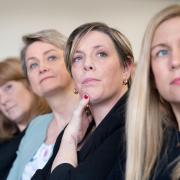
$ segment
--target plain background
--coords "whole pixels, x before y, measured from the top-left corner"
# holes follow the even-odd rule
[[[147,24],[152,16],[157,12],[163,8],[171,4],[180,4],[180,0],[88,0],[41,0],[0,0],[0,60],[7,57],[14,56],[18,56],[22,45],[21,37],[26,34],[49,28],[54,28],[64,33],[67,37],[74,28],[84,23],[94,21],[100,21],[118,29],[128,37],[131,42],[135,56],[135,60],[138,60],[141,43],[144,31]]]

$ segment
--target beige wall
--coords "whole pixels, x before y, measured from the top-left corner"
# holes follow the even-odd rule
[[[10,56],[15,56],[19,55],[19,51],[21,47],[21,36],[27,33],[29,33],[46,28],[55,28],[64,33],[68,36],[71,31],[80,24],[91,21],[101,21],[107,23],[107,24],[119,29],[122,32],[129,38],[132,44],[135,55],[136,60],[138,59],[140,47],[142,36],[148,21],[156,12],[165,7],[171,4],[176,3],[180,3],[180,0],[88,0],[32,0],[0,0],[0,59]]]

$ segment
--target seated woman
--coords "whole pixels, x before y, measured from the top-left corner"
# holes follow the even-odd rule
[[[73,111],[79,102],[79,95],[74,93],[74,84],[65,66],[64,59],[64,49],[66,41],[65,36],[55,30],[49,29],[27,35],[23,37],[24,45],[21,54],[21,60],[23,65],[24,71],[29,81],[34,92],[38,95],[45,98],[52,110],[52,114],[47,114],[43,116],[40,116],[34,119],[27,129],[26,134],[23,138],[19,148],[19,152],[7,179],[10,180],[26,180],[31,178],[37,169],[43,168],[46,163],[51,156],[53,150],[54,144],[59,133],[63,131],[64,127],[67,125],[71,118]]]
[[[6,179],[8,173],[10,168],[11,168],[12,164],[16,157],[16,152],[18,148],[20,142],[25,132],[25,129],[32,119],[34,117],[38,115],[50,112],[50,110],[47,104],[44,100],[33,93],[22,71],[20,62],[18,58],[9,58],[0,62],[0,155],[0,180]]]
[[[147,180],[151,179],[162,180],[180,180],[180,110],[179,106],[180,102],[180,5],[174,5],[164,9],[153,17],[147,28],[147,29],[144,35],[141,52],[131,90],[129,100],[127,122],[127,154],[126,177],[127,180]]]
[[[79,27],[72,32],[67,42],[65,57],[66,65],[72,76],[75,82],[75,86],[81,97],[81,100],[77,108],[74,112],[72,119],[65,129],[63,136],[60,134],[56,142],[53,155],[47,164],[42,170],[38,170],[32,179],[43,180],[47,179],[72,180],[93,180],[116,179],[120,179],[124,176],[124,172],[125,144],[124,139],[125,131],[125,115],[126,103],[128,92],[128,88],[131,80],[130,76],[133,59],[133,56],[130,44],[124,35],[117,30],[110,27],[102,23],[88,23]],[[121,160],[121,164],[119,165],[118,156]],[[91,111],[91,116],[88,115]]]

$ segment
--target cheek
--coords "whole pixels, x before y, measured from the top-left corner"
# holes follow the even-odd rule
[[[76,87],[79,88],[81,85],[81,83],[82,79],[81,81],[81,76],[79,72],[77,71],[72,71],[72,77]]]
[[[36,78],[30,77],[28,77],[30,83],[31,89],[32,87],[33,92],[38,93],[39,91],[39,84]]]
[[[31,76],[28,77],[30,83],[32,87],[36,85],[37,85],[37,79]]]
[[[158,71],[154,72],[155,82],[156,87],[160,95],[166,99],[165,97],[166,97],[169,92],[167,91],[169,91],[168,82],[168,78],[165,74],[165,73],[160,72],[162,71],[157,72]]]

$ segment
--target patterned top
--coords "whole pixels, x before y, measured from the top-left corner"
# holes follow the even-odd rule
[[[53,151],[53,146],[55,146],[51,144],[49,145],[48,145],[44,143],[40,146],[40,147],[36,153],[32,158],[26,165],[22,176],[22,180],[30,180],[32,176],[33,176],[37,169],[42,169],[45,165],[51,156]]]

